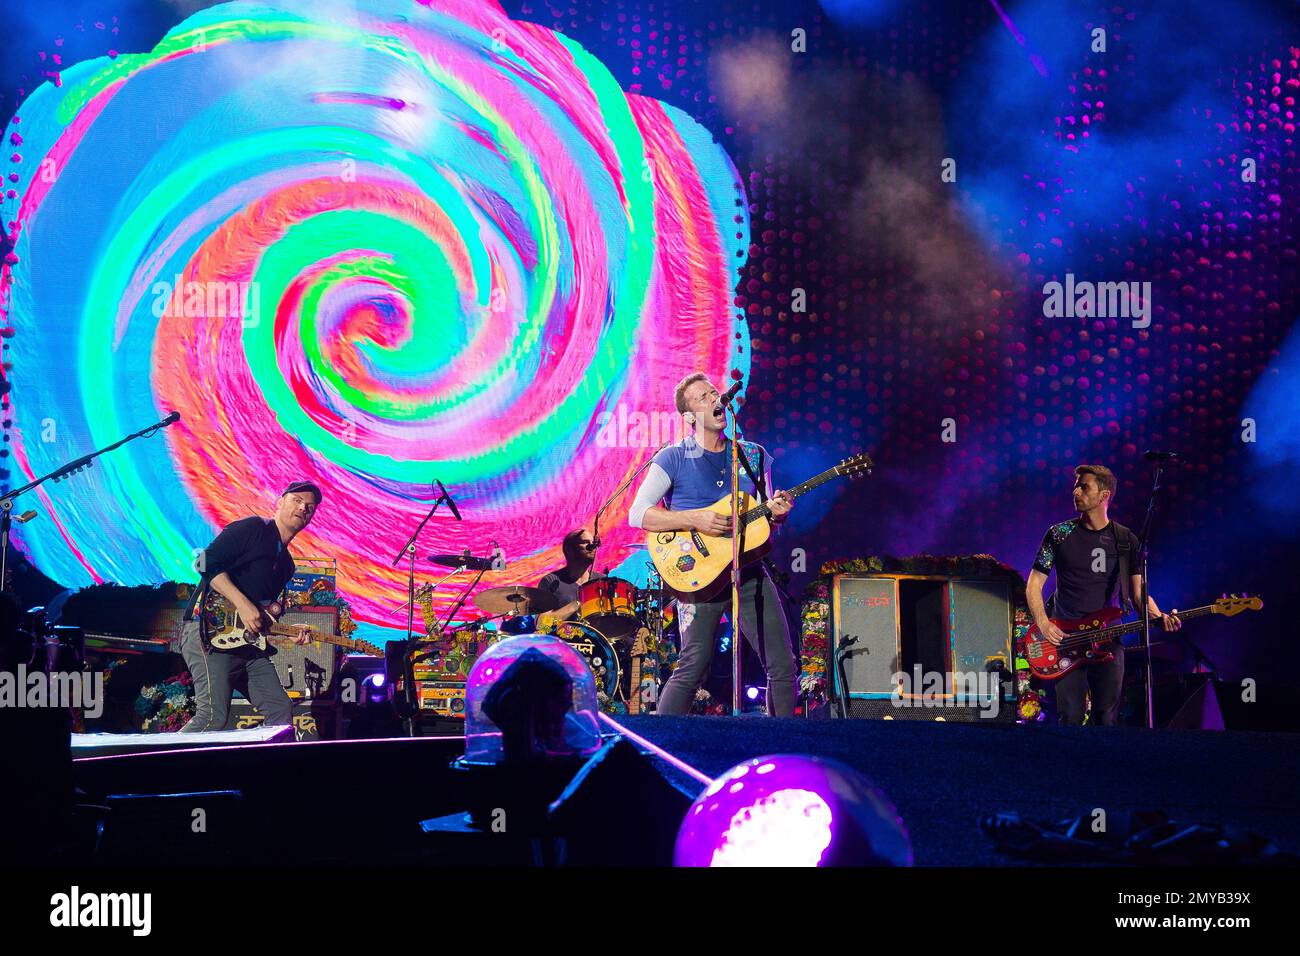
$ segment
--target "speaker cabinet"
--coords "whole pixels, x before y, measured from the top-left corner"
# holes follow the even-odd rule
[[[898,583],[896,578],[839,576],[834,580],[833,601],[833,660],[846,640],[854,640],[845,650],[843,669],[850,695],[868,697],[890,697],[894,688],[894,675],[901,670],[902,651],[899,639]],[[838,683],[840,675],[835,673],[836,693],[841,693]]]
[[[311,698],[327,696],[333,693],[339,662],[340,650],[336,645],[316,640],[306,645],[284,644],[277,645],[277,651],[271,658],[282,685],[291,698]],[[296,607],[286,610],[279,622],[289,625],[307,625],[322,632],[338,636],[338,608],[322,606],[318,607]]]
[[[1014,598],[1009,584],[1004,580],[987,580],[954,578],[949,580],[950,624],[950,655],[953,668],[965,671],[986,670],[995,660],[1009,675],[1012,671],[1012,645],[1014,629]]]
[[[908,706],[894,706],[896,712],[920,708],[922,698],[950,708],[988,708],[990,693],[1006,704],[1012,700],[1012,686],[997,675],[1010,675],[1015,607],[1010,585],[1007,581],[896,574],[860,575],[846,574],[835,577],[832,588],[831,686],[835,697],[845,699],[849,715],[882,716],[881,707],[861,705],[875,700],[889,706],[896,695]],[[936,719],[932,713],[895,713],[898,718]],[[844,651],[842,675],[834,663]],[[934,681],[941,681],[937,696]],[[1011,706],[998,708],[1010,714]]]

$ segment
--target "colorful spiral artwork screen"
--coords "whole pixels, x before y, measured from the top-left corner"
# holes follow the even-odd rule
[[[16,243],[4,270],[15,486],[178,410],[181,423],[103,456],[89,470],[25,498],[43,514],[20,531],[20,544],[40,570],[66,585],[196,580],[193,555],[229,520],[269,510],[287,482],[305,477],[323,486],[326,500],[293,551],[338,561],[340,588],[363,623],[404,626],[405,568],[389,565],[431,503],[434,478],[456,495],[464,522],[441,510],[420,539],[420,580],[434,576],[425,554],[502,547],[510,568],[486,575],[481,586],[534,581],[559,563],[562,534],[589,521],[600,504],[667,439],[674,383],[697,368],[720,380],[749,368],[748,332],[732,301],[750,237],[745,197],[733,164],[704,128],[676,108],[622,90],[601,62],[562,34],[508,17],[495,3],[399,0],[332,3],[279,1],[212,6],[177,25],[148,53],[114,55],[72,66],[28,97],[4,135],[17,155],[1,209]],[[626,525],[627,494],[602,518],[602,566],[630,559],[638,535]]]

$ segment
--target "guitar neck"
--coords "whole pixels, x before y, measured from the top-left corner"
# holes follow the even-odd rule
[[[355,640],[322,632],[314,628],[308,626],[307,630],[313,640],[336,645],[352,651],[361,651],[360,642]],[[299,633],[300,628],[296,626],[275,624],[268,629],[269,634],[282,637],[293,637]]]
[[[1118,638],[1125,634],[1138,632],[1142,630],[1143,623],[1140,618],[1133,622],[1117,625],[1091,632],[1084,632],[1092,641],[1103,636]],[[1177,612],[1178,617],[1185,620],[1212,613],[1214,609],[1213,604],[1187,610],[1181,610]]]
[[[839,466],[835,466],[785,491],[786,495],[792,499],[816,488],[840,474]],[[762,504],[748,510],[740,516],[742,526],[750,523],[759,518],[770,517],[771,513],[767,504]]]

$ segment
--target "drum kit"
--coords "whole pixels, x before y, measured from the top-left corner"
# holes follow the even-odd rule
[[[453,626],[431,623],[421,656],[427,662],[423,673],[445,680],[464,679],[477,656],[499,640],[526,634],[550,634],[562,639],[583,657],[596,678],[598,691],[609,702],[620,701],[634,714],[656,698],[657,661],[674,621],[675,602],[652,570],[648,588],[638,588],[624,578],[600,577],[578,585],[576,601],[566,606],[552,591],[518,584],[491,588],[474,595],[471,603],[485,616]],[[484,561],[460,555],[429,555],[430,562],[463,570],[481,570],[475,562]],[[428,608],[434,587],[422,588],[416,600]],[[457,609],[469,595],[465,593],[456,604]]]

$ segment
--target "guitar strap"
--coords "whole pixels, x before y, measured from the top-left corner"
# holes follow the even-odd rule
[[[1126,613],[1134,611],[1136,607],[1136,601],[1131,592],[1130,553],[1130,546],[1133,536],[1129,529],[1115,521],[1111,521],[1111,529],[1118,556],[1118,568],[1122,610]]]
[[[746,443],[740,442],[738,458],[744,471],[759,494],[760,500],[766,501],[769,497],[762,477],[765,473],[764,460],[764,451],[762,446],[757,446],[759,454],[758,471],[758,476],[756,476],[749,463],[746,451]]]

